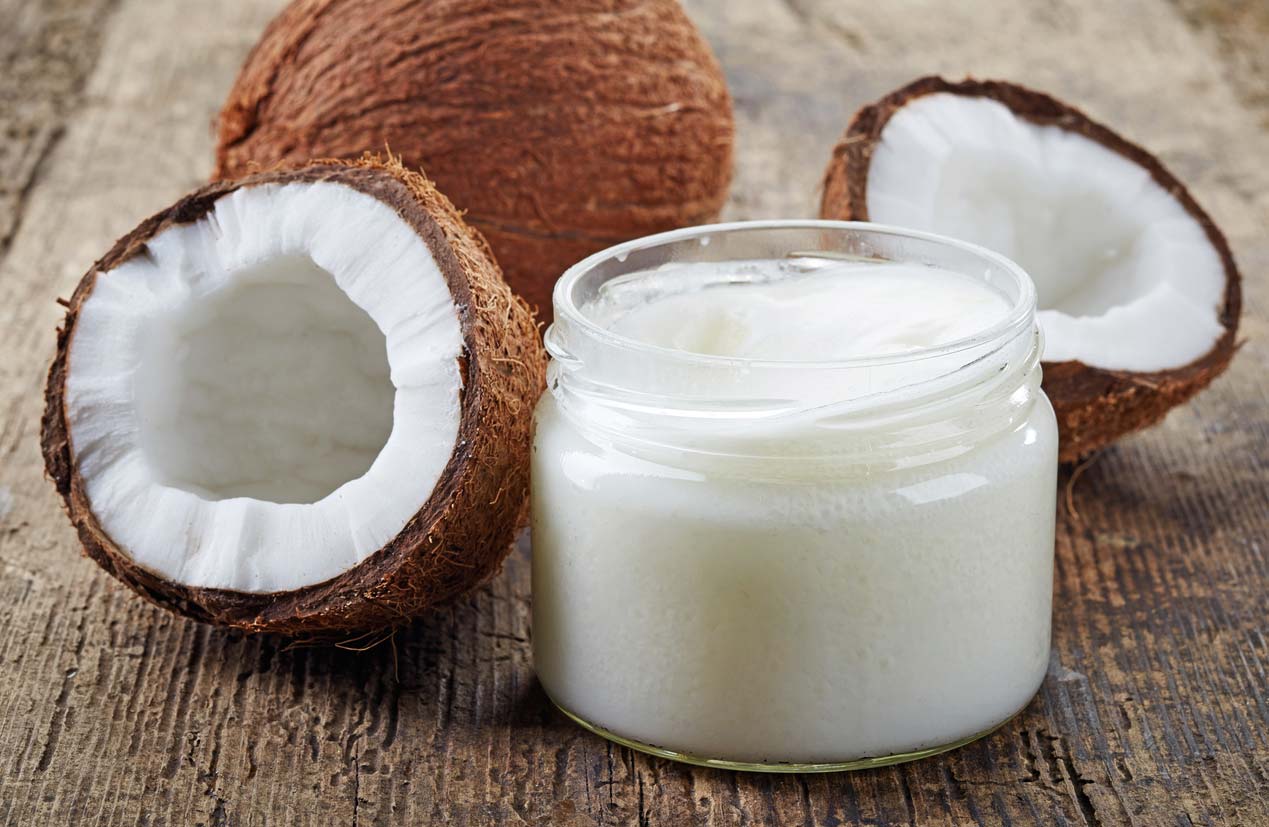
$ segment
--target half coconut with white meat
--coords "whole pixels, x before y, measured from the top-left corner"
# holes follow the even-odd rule
[[[1160,421],[1170,408],[1192,397],[1225,369],[1234,353],[1241,301],[1240,277],[1224,235],[1181,183],[1151,154],[1054,97],[1010,83],[924,77],[859,110],[835,150],[825,175],[821,214],[824,218],[866,220],[924,230],[976,242],[1012,258],[1030,274],[1037,287],[1040,323],[1045,336],[1044,387],[1058,414],[1061,458],[1067,462],[1086,456],[1124,434]]]
[[[124,238],[84,276],[69,303],[47,385],[42,437],[45,461],[88,555],[121,581],[159,605],[203,621],[259,632],[326,636],[398,625],[494,574],[513,542],[526,502],[532,407],[544,383],[545,356],[530,312],[508,289],[486,244],[429,181],[395,163],[367,158],[359,163],[324,163],[209,185],[149,219]]]

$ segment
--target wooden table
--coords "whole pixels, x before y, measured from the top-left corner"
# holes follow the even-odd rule
[[[83,558],[42,469],[36,442],[42,383],[63,296],[114,238],[207,177],[211,158],[211,121],[240,61],[279,0],[0,0],[0,710],[0,823],[172,825],[591,824],[1269,825],[1269,306],[1269,5],[1200,0],[899,2],[736,0],[689,4],[726,67],[736,99],[739,145],[731,218],[812,215],[821,169],[851,110],[924,71],[1006,77],[1037,85],[1077,103],[1159,152],[1226,229],[1246,277],[1245,345],[1227,376],[1156,430],[1121,442],[1073,480],[1058,523],[1054,657],[1043,689],[1023,715],[986,740],[943,757],[885,770],[823,776],[761,776],[692,769],[619,749],[580,730],[551,709],[533,676],[529,652],[527,547],[519,549],[496,582],[368,652],[289,647],[282,640],[225,633],[151,609]]]

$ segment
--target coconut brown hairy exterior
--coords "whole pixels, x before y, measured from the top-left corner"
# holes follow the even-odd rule
[[[382,0],[295,0],[269,26],[244,65],[220,115],[216,176],[223,178],[320,157],[353,157],[388,146],[409,168],[421,168],[487,238],[512,288],[549,322],[552,285],[568,266],[593,252],[627,239],[714,219],[725,200],[731,173],[733,126],[730,97],[715,57],[676,0],[588,0],[564,4],[530,0],[437,0],[397,3]]]
[[[1056,411],[1060,429],[1060,459],[1073,462],[1092,453],[1125,434],[1161,421],[1169,409],[1191,398],[1225,370],[1234,353],[1241,302],[1240,277],[1225,237],[1188,191],[1154,156],[1068,105],[1048,95],[1011,83],[968,79],[957,83],[939,77],[923,77],[858,110],[835,149],[824,176],[821,216],[828,219],[893,221],[879,216],[869,200],[870,175],[887,125],[907,107],[930,96],[957,96],[962,99],[992,101],[1004,106],[1018,121],[1041,127],[1051,127],[1086,138],[1124,161],[1145,171],[1141,178],[1152,180],[1194,220],[1210,246],[1210,259],[1224,284],[1213,291],[1213,332],[1209,348],[1183,363],[1145,370],[1108,368],[1077,359],[1050,360],[1046,349],[1043,386]],[[1052,347],[1055,333],[1046,328],[1046,338]],[[1024,267],[1032,271],[1032,264],[1020,259]],[[1040,287],[1039,273],[1031,271]],[[1041,310],[1046,309],[1041,289]]]
[[[532,406],[543,385],[545,358],[528,308],[505,285],[486,243],[429,181],[397,164],[368,158],[357,162],[327,162],[207,185],[149,219],[119,241],[81,280],[71,299],[57,338],[57,353],[48,376],[41,440],[46,465],[88,556],[126,585],[157,605],[198,620],[247,630],[319,637],[399,625],[428,608],[471,589],[497,571],[522,520],[527,491]],[[393,216],[422,242],[440,274],[436,281],[452,298],[458,364],[444,369],[454,377],[456,438],[432,490],[422,489],[403,524],[384,544],[333,576],[282,591],[198,586],[199,576],[177,577],[136,561],[143,550],[155,559],[180,558],[182,549],[125,549],[103,526],[104,519],[89,496],[94,459],[79,450],[77,432],[87,441],[94,425],[67,391],[73,373],[95,357],[89,350],[75,351],[76,337],[98,335],[84,326],[85,308],[95,293],[122,281],[127,270],[164,255],[154,244],[156,237],[175,239],[235,198],[267,213],[275,193],[308,193],[314,184],[348,203],[370,205],[368,216]],[[213,569],[201,581],[246,582],[242,573]],[[210,506],[181,494],[194,507],[236,508],[235,503],[254,504],[228,495]],[[280,551],[301,566],[314,550],[299,544]],[[210,238],[236,232],[222,211]],[[406,472],[387,491],[418,485]],[[401,273],[403,289],[416,280],[417,272]],[[340,390],[336,385],[326,395],[337,408]],[[387,230],[367,223],[359,232]]]

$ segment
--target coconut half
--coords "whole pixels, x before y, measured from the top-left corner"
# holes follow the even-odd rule
[[[481,582],[497,568],[511,544],[526,502],[532,405],[543,384],[544,355],[527,306],[512,296],[483,240],[428,181],[394,163],[323,163],[206,186],[145,222],[124,238],[84,276],[70,301],[47,386],[43,433],[44,458],[89,556],[149,600],[197,619],[257,631],[320,635],[394,625]]]
[[[1233,355],[1241,300],[1239,275],[1224,236],[1185,188],[1155,157],[1069,106],[1045,94],[1009,83],[924,77],[858,111],[835,150],[825,176],[821,215],[826,218],[868,220],[939,233],[982,244],[1017,261],[1036,282],[1041,327],[1045,333],[1044,386],[1059,417],[1062,460],[1079,459],[1123,434],[1159,421],[1171,407],[1191,397],[1225,369]]]

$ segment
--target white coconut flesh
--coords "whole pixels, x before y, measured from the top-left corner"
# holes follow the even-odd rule
[[[292,590],[330,579],[353,567],[394,538],[427,500],[455,449],[460,417],[462,332],[452,294],[426,244],[388,205],[339,183],[262,184],[223,196],[202,220],[166,229],[149,242],[144,253],[99,276],[78,315],[69,354],[65,401],[71,446],[93,513],[113,542],[137,563],[170,581],[190,586],[259,593]]]
[[[911,100],[889,118],[872,157],[867,184],[867,201],[870,220],[958,237],[998,251],[1019,263],[1036,282],[1046,361],[1076,360],[1103,369],[1148,372],[1180,367],[1207,353],[1224,331],[1218,319],[1226,285],[1222,261],[1198,221],[1141,166],[1076,132],[1027,122],[994,100],[938,92]]]

